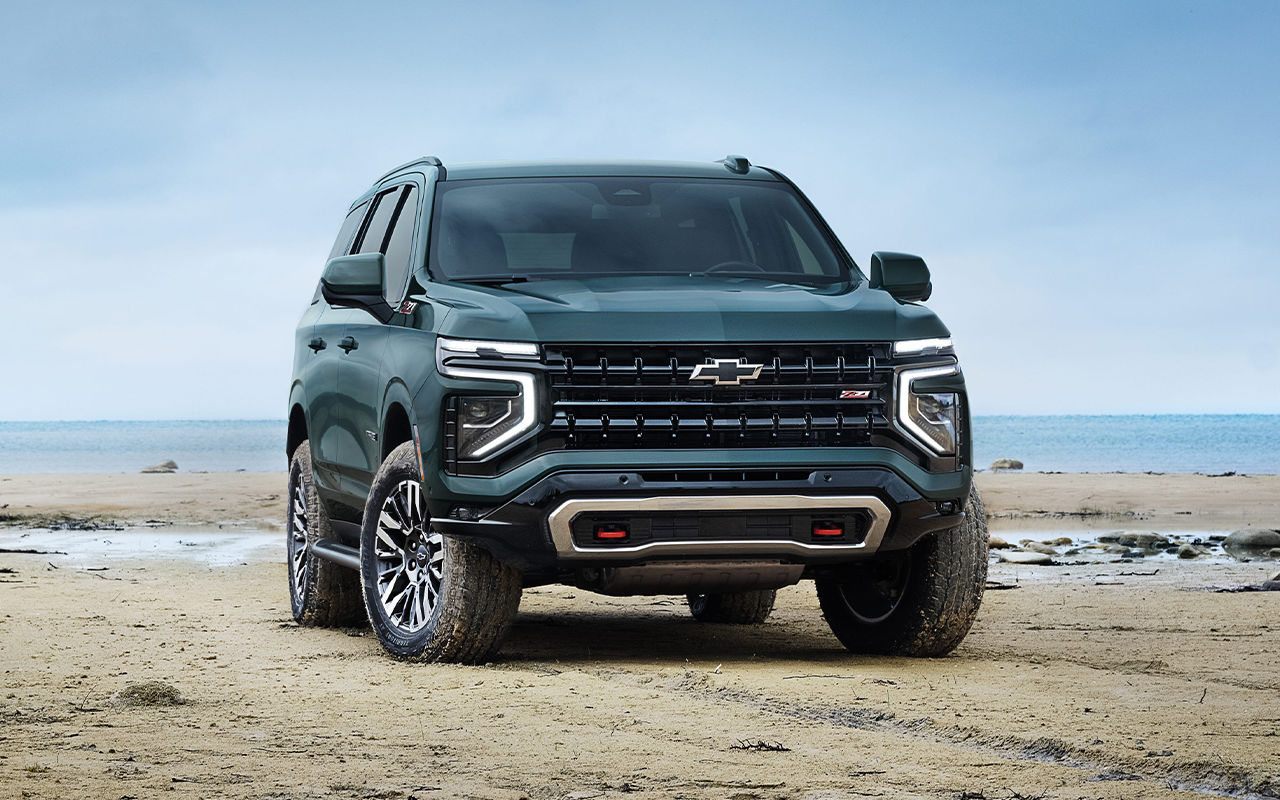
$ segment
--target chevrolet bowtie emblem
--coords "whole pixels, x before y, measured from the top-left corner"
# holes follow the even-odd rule
[[[749,364],[742,361],[729,359],[709,359],[706,363],[697,365],[689,381],[710,380],[716,385],[740,385],[741,381],[758,379],[764,366],[760,364]]]

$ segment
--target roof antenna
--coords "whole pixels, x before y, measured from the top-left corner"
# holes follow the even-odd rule
[[[749,161],[745,156],[737,155],[728,155],[720,162],[730,171],[737,174],[746,174],[751,166]]]

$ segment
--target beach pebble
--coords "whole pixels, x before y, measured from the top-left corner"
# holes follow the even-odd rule
[[[1048,554],[1016,550],[1003,550],[998,553],[999,560],[1009,563],[1029,565],[1048,565],[1052,563],[1052,557]]]
[[[158,473],[171,473],[177,471],[178,465],[172,460],[166,460],[157,464],[146,467],[141,470],[141,473],[147,474]]]
[[[1181,559],[1192,559],[1203,555],[1201,550],[1190,544],[1182,544],[1176,549],[1177,557]]]
[[[1127,531],[1114,532],[1116,533],[1104,534],[1097,537],[1099,542],[1122,545],[1128,547],[1138,547],[1149,550],[1166,547],[1170,544],[1169,539],[1161,534],[1153,532]]]
[[[989,549],[1008,549],[1014,546],[1000,537],[992,536],[989,539]]]
[[[1049,540],[1042,540],[1043,544],[1054,546],[1069,546],[1073,544],[1073,540],[1069,537],[1059,537]]]
[[[1004,470],[1008,469],[1015,470],[1022,470],[1024,466],[1023,462],[1015,459],[1007,458],[999,458],[994,461],[990,468],[993,471]]]
[[[1028,551],[1050,555],[1056,555],[1057,551],[1054,547],[1041,543],[1028,540],[1024,540],[1020,543],[1023,548]]]
[[[1267,553],[1268,558],[1280,560],[1280,548],[1271,548]]]

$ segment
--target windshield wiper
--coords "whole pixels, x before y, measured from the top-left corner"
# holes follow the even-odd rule
[[[512,283],[519,283],[526,282],[536,278],[526,275],[492,275],[490,276],[480,276],[452,278],[452,282],[485,285],[500,285]]]
[[[849,278],[837,277],[821,277],[802,275],[796,273],[776,272],[763,272],[751,271],[735,272],[718,270],[709,272],[689,273],[691,277],[714,277],[747,278],[805,285],[830,285],[847,282]]]

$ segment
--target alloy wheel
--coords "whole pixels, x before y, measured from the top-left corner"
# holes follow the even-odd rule
[[[430,620],[438,602],[443,575],[444,547],[443,535],[431,528],[420,486],[415,480],[402,480],[383,502],[375,530],[374,552],[378,597],[386,617],[404,631],[412,633],[422,629]]]
[[[292,577],[295,589],[300,597],[304,589],[308,567],[309,533],[309,519],[303,482],[300,475],[293,488],[289,518],[288,545],[288,553]]]

